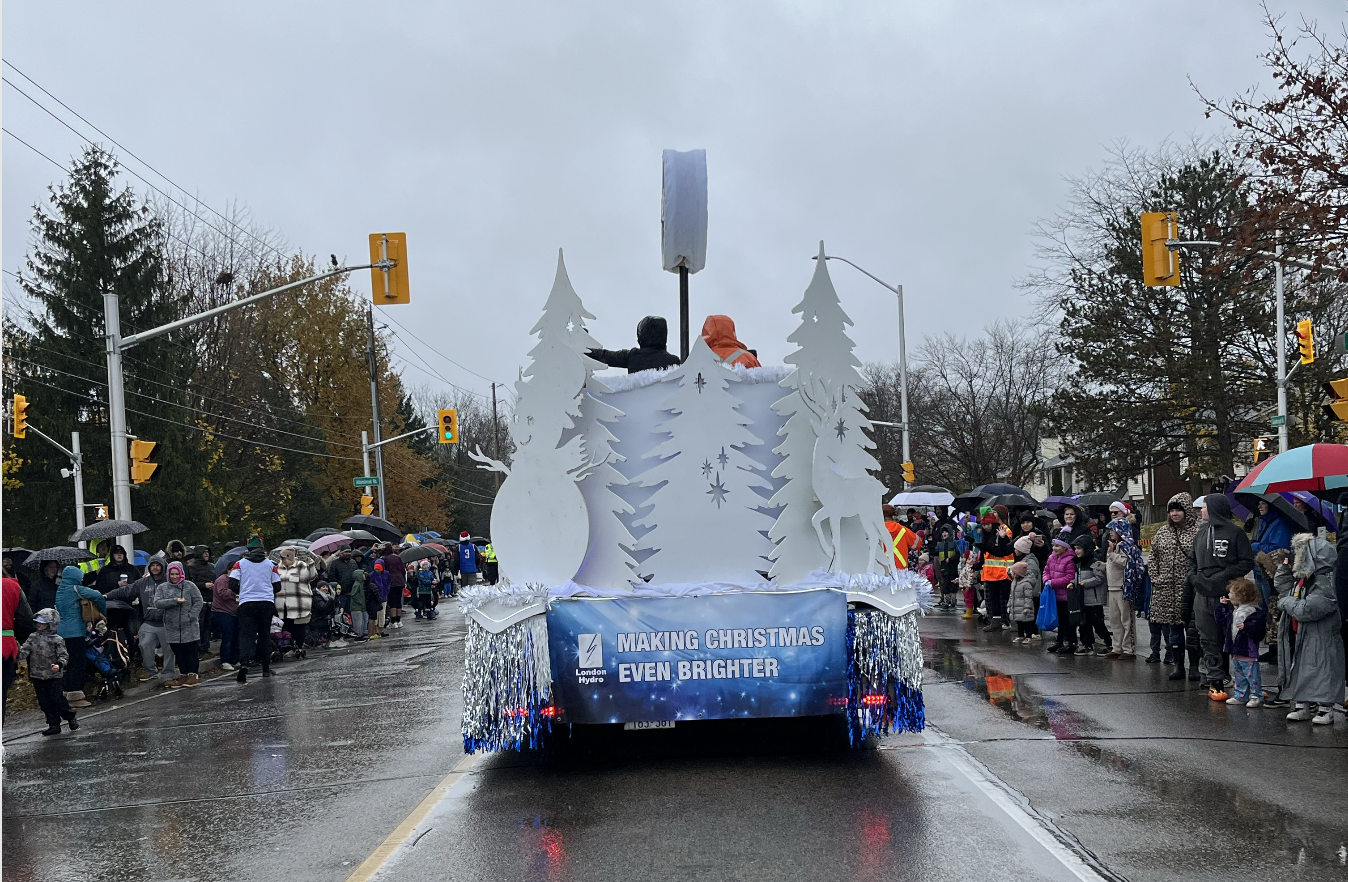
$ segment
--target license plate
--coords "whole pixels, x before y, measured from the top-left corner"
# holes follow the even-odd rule
[[[675,721],[644,721],[640,722],[628,722],[624,724],[624,730],[646,730],[673,729],[675,726]]]

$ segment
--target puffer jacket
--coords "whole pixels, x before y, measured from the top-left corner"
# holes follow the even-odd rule
[[[1082,600],[1083,606],[1104,606],[1108,601],[1108,589],[1105,574],[1105,564],[1098,561],[1087,562],[1083,560],[1077,570],[1077,578],[1082,590]]]
[[[316,568],[298,558],[291,566],[277,566],[281,580],[280,589],[275,600],[277,614],[280,618],[306,624],[312,616],[313,596],[312,582],[317,576]]]
[[[84,574],[77,566],[68,566],[63,569],[56,597],[55,609],[60,619],[57,632],[62,638],[73,638],[86,636],[86,628],[81,612],[79,601],[81,598],[93,601],[100,611],[106,613],[107,603],[104,595],[93,589],[81,584]]]
[[[1037,612],[1037,602],[1042,586],[1042,576],[1037,559],[1031,554],[1022,559],[1027,567],[1026,576],[1013,580],[1009,605],[1009,616],[1012,621],[1021,622],[1034,622]]]
[[[156,585],[155,606],[163,613],[163,626],[166,638],[171,643],[186,643],[198,641],[200,637],[199,617],[204,604],[200,591],[192,581],[184,579],[175,585],[167,580]]]
[[[349,592],[351,612],[367,612],[367,596],[366,592],[367,578],[364,570],[358,567],[353,567],[352,584]]]
[[[18,664],[27,664],[29,671],[28,675],[30,680],[52,680],[61,678],[69,659],[69,652],[64,640],[57,632],[61,620],[58,610],[48,608],[38,612],[49,620],[48,631],[33,631],[19,649]],[[58,671],[50,669],[53,664],[59,665]]]
[[[1283,615],[1279,623],[1279,675],[1281,683],[1280,698],[1293,701],[1335,704],[1343,700],[1345,676],[1345,653],[1340,631],[1342,621],[1333,583],[1333,571],[1338,554],[1330,543],[1309,533],[1302,533],[1292,537],[1294,557],[1291,565],[1280,563],[1275,575],[1275,585],[1280,595],[1278,605]]]
[[[1044,572],[1043,581],[1054,589],[1056,599],[1065,603],[1068,597],[1068,587],[1076,576],[1076,567],[1074,557],[1070,552],[1061,554],[1055,552],[1049,556]]]

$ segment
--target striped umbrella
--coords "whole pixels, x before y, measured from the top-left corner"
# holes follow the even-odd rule
[[[1336,444],[1313,444],[1286,451],[1264,461],[1249,473],[1236,488],[1236,492],[1248,492],[1257,494],[1299,491],[1309,491],[1323,498],[1337,495],[1343,490],[1348,490],[1348,445]]]

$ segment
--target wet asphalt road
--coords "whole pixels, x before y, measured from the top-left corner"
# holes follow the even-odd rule
[[[1166,879],[1348,879],[1348,723],[1318,729],[1285,723],[1281,712],[1214,705],[1190,685],[1168,683],[1163,666],[1048,656],[945,615],[924,620],[929,719],[940,732],[892,737],[861,752],[839,748],[834,729],[818,720],[705,723],[662,733],[582,729],[547,753],[490,755],[477,760],[378,869],[377,879],[617,880],[622,879]],[[463,625],[449,614],[433,623],[410,622],[397,637],[280,665],[280,677],[240,687],[228,678],[168,694],[135,691],[114,710],[91,708],[79,733],[50,740],[26,734],[42,726],[13,717],[5,731],[4,880],[345,880],[461,761],[459,701]]]

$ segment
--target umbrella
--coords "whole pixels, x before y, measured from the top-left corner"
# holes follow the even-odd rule
[[[248,552],[247,546],[238,546],[227,552],[218,559],[215,564],[215,573],[217,577],[223,574]]]
[[[140,522],[133,520],[104,520],[85,527],[71,535],[70,541],[88,541],[112,538],[125,535],[131,535],[146,532],[149,528]]]
[[[953,502],[954,496],[948,489],[937,485],[918,485],[898,494],[890,500],[890,504],[899,507],[948,506]]]
[[[33,554],[33,551],[22,547],[9,547],[1,549],[0,552],[4,558],[8,558],[20,564]]]
[[[1260,494],[1296,491],[1308,491],[1322,499],[1333,500],[1342,491],[1348,488],[1348,444],[1312,444],[1286,451],[1266,460],[1254,468],[1236,487],[1237,491]]]
[[[309,549],[296,546],[287,543],[278,546],[268,554],[268,558],[275,563],[280,563],[280,550],[288,545],[296,550],[296,560],[305,562],[315,566],[319,563],[319,557]]]
[[[352,538],[340,533],[334,534],[322,537],[310,544],[308,550],[315,554],[329,554],[334,550],[352,543]]]
[[[1295,508],[1291,501],[1280,494],[1258,494],[1245,491],[1232,492],[1236,499],[1247,509],[1252,513],[1257,513],[1258,509],[1257,505],[1258,501],[1263,500],[1296,527],[1303,531],[1309,530],[1309,522],[1305,514]]]
[[[1069,504],[1077,504],[1077,495],[1051,495],[1042,502],[1043,509],[1055,512],[1060,509]]]
[[[428,542],[424,543],[422,547],[435,549],[445,554],[449,554],[450,550],[446,545],[439,543]]]
[[[133,558],[133,564],[138,567],[142,567],[147,566],[150,556],[147,552],[141,549],[136,549]]]
[[[403,540],[403,533],[396,527],[388,521],[378,517],[366,515],[353,515],[342,522],[341,526],[345,531],[349,528],[365,530],[384,541],[399,543]]]
[[[956,511],[972,512],[987,504],[986,500],[992,497],[1002,495],[1016,495],[1031,499],[1033,505],[1039,505],[1028,492],[1017,486],[1004,483],[991,483],[976,487],[969,492],[955,497],[952,504]]]
[[[85,549],[69,546],[57,546],[34,552],[27,557],[21,564],[27,568],[31,569],[46,562],[55,562],[65,565],[81,563],[95,559],[95,555]]]
[[[473,544],[480,547],[484,547],[490,544],[490,540],[488,538],[477,536],[473,536],[469,539]]]
[[[433,531],[426,531],[416,534],[417,538],[423,542],[433,539],[438,539],[442,538],[440,533]]]
[[[324,537],[339,533],[340,532],[337,528],[329,527],[320,527],[312,532],[306,537],[308,541],[312,542]]]
[[[431,548],[427,544],[410,548],[400,552],[400,556],[405,563],[411,563],[423,559],[442,557],[444,553]]]
[[[1000,494],[986,499],[983,505],[989,507],[997,505],[1004,505],[1009,509],[1024,508],[1035,509],[1039,507],[1039,502],[1026,494]]]
[[[288,545],[300,548],[309,548],[311,544],[309,540],[295,538],[297,539],[288,539],[282,542],[278,547]]]
[[[356,529],[351,529],[346,531],[342,534],[351,540],[353,545],[371,545],[382,540],[373,533],[364,530]]]
[[[1107,509],[1116,502],[1122,501],[1122,494],[1115,492],[1091,492],[1078,495],[1071,503],[1082,509]]]

